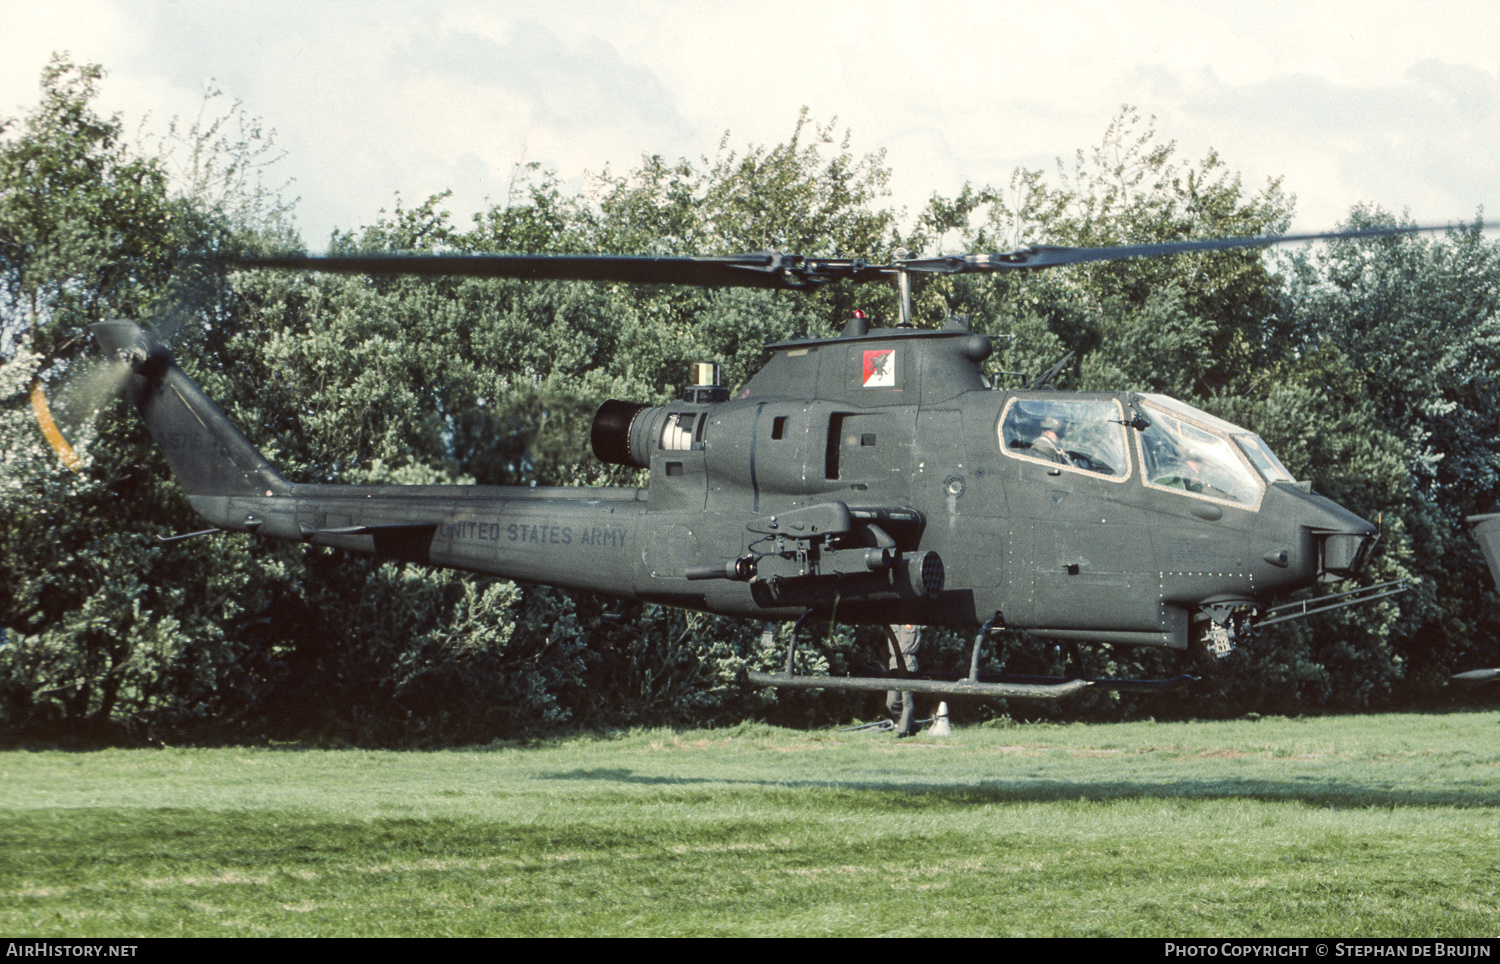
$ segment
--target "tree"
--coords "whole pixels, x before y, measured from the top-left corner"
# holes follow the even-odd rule
[[[1500,318],[1500,245],[1484,240],[1479,219],[1438,239],[1402,238],[1336,243],[1316,251],[1295,253],[1285,259],[1288,277],[1283,311],[1299,358],[1338,357],[1344,361],[1338,378],[1348,403],[1370,412],[1361,434],[1384,452],[1396,482],[1364,496],[1395,522],[1389,543],[1418,584],[1403,602],[1390,639],[1418,691],[1433,692],[1449,672],[1492,664],[1499,657],[1489,582],[1464,518],[1500,503]],[[1376,209],[1358,207],[1351,214],[1349,227],[1396,224],[1396,219]],[[1309,472],[1334,495],[1341,485],[1336,463],[1309,466]]]
[[[184,500],[173,490],[137,418],[108,403],[108,392],[53,393],[65,422],[86,454],[78,475],[66,470],[40,440],[27,399],[34,380],[77,384],[93,346],[85,325],[113,315],[184,319],[183,339],[202,344],[202,320],[224,312],[224,285],[213,276],[181,267],[177,256],[254,233],[255,225],[231,225],[173,192],[161,158],[140,156],[125,142],[119,117],[101,118],[91,106],[104,71],[56,56],[43,73],[41,105],[24,120],[0,123],[9,136],[0,142],[0,350],[6,374],[0,392],[0,434],[5,444],[0,512],[0,684],[5,722],[13,726],[56,726],[67,732],[106,732],[119,723],[171,726],[226,712],[251,666],[234,630],[254,613],[257,589],[275,581],[281,559],[250,556],[246,547],[188,543],[166,549],[154,537],[195,527]],[[95,425],[93,408],[106,405]]]

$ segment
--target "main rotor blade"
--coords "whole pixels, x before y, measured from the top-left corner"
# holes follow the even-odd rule
[[[1168,255],[1191,252],[1263,247],[1305,241],[1374,238],[1453,230],[1452,225],[1380,227],[1291,235],[1236,237],[1089,248],[1037,245],[1005,253],[941,257],[900,262],[901,269],[914,272],[944,274],[1044,269],[1082,263]]]
[[[780,289],[803,289],[845,279],[868,280],[860,275],[882,270],[860,259],[813,259],[771,252],[711,257],[670,257],[599,255],[382,254],[331,256],[288,255],[227,259],[229,266],[253,268],[284,268],[360,274],[398,274],[539,280],[578,280],[657,284],[680,284],[716,287],[750,287]]]
[[[1450,226],[1397,226],[1290,235],[1237,237],[1090,248],[1038,245],[1004,253],[959,255],[901,260],[889,265],[874,264],[863,259],[815,258],[772,252],[702,257],[679,256],[442,254],[292,255],[230,258],[220,262],[232,267],[297,269],[345,273],[591,281],[804,290],[839,281],[889,281],[903,273],[952,274],[1044,269],[1082,263],[1168,255],[1191,252],[1265,247],[1302,241],[1368,239],[1449,230]]]

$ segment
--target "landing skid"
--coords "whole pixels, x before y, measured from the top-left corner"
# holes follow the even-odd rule
[[[848,733],[884,733],[897,729],[897,723],[892,720],[881,720],[875,722],[840,728],[839,732]],[[912,722],[916,726],[928,724],[932,720],[916,720]]]
[[[951,696],[1052,700],[1063,698],[1091,688],[1120,691],[1151,692],[1176,690],[1200,678],[1188,675],[1158,680],[1139,680],[1078,677],[996,676],[978,674],[979,649],[994,627],[995,619],[988,620],[976,635],[967,678],[957,674],[911,673],[898,669],[888,676],[868,677],[801,676],[793,673],[797,631],[811,614],[810,610],[794,625],[783,672],[748,671],[748,681],[754,685],[790,689],[822,689],[867,692],[886,692],[895,691]],[[767,623],[767,639],[773,632]]]
[[[901,691],[950,696],[972,696],[992,698],[1059,699],[1093,688],[1126,691],[1167,691],[1177,689],[1197,681],[1199,677],[1187,675],[1157,680],[1132,680],[1105,678],[1020,677],[987,677],[980,679],[938,679],[926,674],[906,676],[863,677],[801,676],[780,672],[770,673],[750,671],[747,678],[753,685],[792,689],[822,689],[873,692]]]

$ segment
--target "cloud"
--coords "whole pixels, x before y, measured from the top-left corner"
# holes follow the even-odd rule
[[[1469,217],[1487,198],[1482,194],[1500,182],[1500,74],[1430,57],[1379,84],[1358,85],[1302,73],[1280,74],[1242,85],[1227,84],[1207,69],[1186,77],[1153,71],[1151,84],[1158,106],[1168,105],[1171,130],[1193,129],[1211,137],[1229,160],[1254,155],[1262,168],[1285,175],[1301,189],[1301,211],[1306,216],[1313,209],[1328,217],[1324,196],[1337,200],[1340,218],[1356,202],[1371,201],[1396,211],[1409,209],[1420,219]]]
[[[587,37],[574,46],[565,45],[556,34],[531,20],[513,24],[508,40],[501,43],[473,32],[457,32],[438,37],[429,35],[403,43],[391,56],[392,67],[409,75],[436,75],[484,90],[500,90],[526,103],[533,122],[570,135],[601,126],[680,132],[687,126],[675,109],[675,98],[658,77],[643,65],[628,63],[614,47],[599,37]]]
[[[788,137],[800,107],[852,129],[855,154],[887,149],[894,205],[916,212],[932,191],[955,193],[965,181],[1003,185],[1017,165],[1051,170],[1053,159],[1096,142],[1122,102],[1136,104],[1192,160],[1214,147],[1251,189],[1278,175],[1299,195],[1297,226],[1323,228],[1363,200],[1437,219],[1470,215],[1500,180],[1500,64],[1482,43],[1500,29],[1500,7],[1443,3],[1417,17],[1373,17],[1363,5],[1270,0],[1256,6],[1143,2],[1126,7],[1065,2],[1042,7],[952,1],[937,15],[912,1],[884,0],[853,6],[764,0],[753,11],[713,1],[576,0],[547,7],[515,0],[263,0],[255,4],[172,0],[5,0],[5,31],[0,32],[0,114],[34,105],[37,75],[53,48],[109,68],[102,105],[135,120],[194,114],[208,78],[276,130],[288,155],[277,177],[295,176],[310,241],[370,221],[398,190],[411,202],[451,186],[458,217],[504,195],[514,163],[535,160],[581,189],[586,171],[630,169],[642,155],[711,156],[727,129],[732,149]]]

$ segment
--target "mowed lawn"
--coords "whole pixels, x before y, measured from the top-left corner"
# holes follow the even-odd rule
[[[16,936],[259,935],[776,935],[1495,936],[1500,930],[1500,712],[1199,723],[978,727],[939,739],[792,731],[753,725],[718,731],[657,731],[436,753],[261,747],[0,753],[0,932]]]

